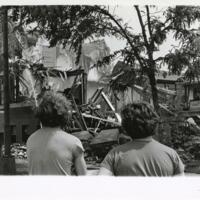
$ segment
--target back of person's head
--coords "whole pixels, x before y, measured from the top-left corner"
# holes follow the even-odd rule
[[[65,125],[69,119],[70,105],[69,101],[67,100],[65,96],[60,93],[51,91],[47,91],[40,97],[39,101],[38,106],[35,110],[35,114],[36,116],[41,122],[43,126],[52,127],[60,127],[65,126]]]
[[[138,139],[143,138],[154,135],[157,124],[159,118],[158,116],[153,110],[150,105],[144,102],[141,102],[137,103],[132,103],[125,106],[124,107],[121,112],[122,120],[122,127],[125,131],[127,135],[128,135],[133,139]]]

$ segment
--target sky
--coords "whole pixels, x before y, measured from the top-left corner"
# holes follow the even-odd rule
[[[110,9],[111,13],[113,12],[118,16],[123,19],[124,22],[129,24],[133,29],[133,33],[141,33],[141,29],[137,15],[135,9],[132,4],[128,4],[130,5],[125,5],[113,6],[115,5],[110,6]],[[179,41],[175,40],[172,32],[167,35],[167,36],[166,40],[160,46],[158,51],[154,53],[154,58],[156,59],[157,57],[164,56],[172,50],[173,46],[177,46],[179,45]],[[125,47],[126,41],[124,40],[119,40],[113,37],[105,37],[106,44],[110,47],[111,51],[111,53],[117,50],[122,49]],[[158,11],[164,11],[169,5],[164,5],[164,7],[161,3],[161,6],[157,6],[155,11],[150,9],[150,12],[156,12],[156,13],[160,18],[164,20],[165,19],[163,15]],[[168,68],[166,64],[165,64],[161,66],[161,70],[165,70],[168,71]],[[192,28],[199,28],[199,22],[196,22],[193,26]],[[140,7],[142,8],[142,4]],[[114,61],[117,62],[117,61],[118,60]],[[170,5],[173,6],[175,5]]]
[[[118,6],[110,6],[110,10],[113,11],[115,7],[115,14],[122,18],[125,21],[123,22],[127,22],[133,29],[133,32],[136,33],[141,33],[141,30],[139,22],[134,8],[132,7],[134,6],[126,5],[122,5]],[[169,52],[169,50],[173,47],[170,45],[174,45],[179,43],[174,39],[172,34],[168,34],[167,39],[160,47],[159,51],[155,53],[156,58],[157,57],[162,56]],[[105,37],[106,42],[109,47],[110,47],[112,53],[114,51],[122,48],[125,47],[125,40],[117,40],[116,38],[112,37]],[[164,10],[166,7],[161,6],[163,7],[157,7],[157,11]]]
[[[124,22],[129,24],[133,29],[133,32],[136,33],[141,33],[141,29],[138,18],[136,14],[135,8],[133,6],[134,3],[130,3],[130,1],[126,0],[120,1],[120,2],[118,0],[115,2],[119,2],[118,4],[119,5],[113,3],[113,1],[109,6],[110,12],[113,13],[113,12],[118,16],[123,19]],[[168,34],[166,41],[161,45],[158,52],[155,52],[155,58],[157,57],[166,55],[172,48],[172,45],[178,45],[178,42],[174,39],[172,34]],[[113,37],[110,37],[106,36],[105,39],[106,43],[111,50],[111,53],[117,50],[122,49],[125,47],[126,41],[124,40],[120,40]],[[164,10],[170,5],[162,5],[161,3],[161,6],[157,6],[157,10],[154,11],[157,11]],[[40,2],[36,2],[30,1],[33,4],[37,4]],[[85,0],[80,3],[89,2]],[[164,17],[160,14],[157,14],[162,18]],[[108,0],[108,3],[112,1]],[[164,66],[164,69],[166,69],[166,66]],[[175,0],[174,0],[175,2],[177,1]],[[95,2],[97,1],[92,1]]]

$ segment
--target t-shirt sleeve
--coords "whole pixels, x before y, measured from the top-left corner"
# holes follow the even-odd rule
[[[75,143],[73,150],[74,155],[77,156],[82,153],[84,152],[84,148],[81,142],[78,138],[76,138]]]
[[[174,175],[178,175],[179,174],[184,173],[184,165],[179,156],[177,152],[175,150],[174,153],[173,157],[174,161]]]
[[[106,156],[102,162],[100,166],[101,168],[105,168],[110,171],[114,174],[114,152],[111,150]]]

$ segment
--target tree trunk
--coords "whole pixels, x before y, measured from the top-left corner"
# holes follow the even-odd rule
[[[156,85],[155,73],[154,72],[152,68],[150,69],[149,70],[148,75],[151,87],[152,96],[154,108],[156,112],[159,112],[159,108],[158,95],[158,91]]]

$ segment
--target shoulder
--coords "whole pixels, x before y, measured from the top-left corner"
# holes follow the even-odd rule
[[[163,144],[160,142],[154,139],[152,139],[151,144],[152,145],[156,147],[157,148],[162,148],[168,150],[173,149],[168,146],[164,144]]]
[[[154,143],[156,144],[158,148],[156,149],[160,151],[158,152],[163,152],[170,157],[171,161],[173,162],[174,168],[174,175],[180,174],[184,173],[184,168],[185,168],[183,163],[180,157],[176,151],[177,150],[175,150],[172,148],[160,143],[156,141]]]
[[[38,130],[31,134],[28,139],[26,143],[27,145],[37,137],[37,136],[41,131],[39,128]]]
[[[61,134],[61,138],[62,136],[64,140],[65,137],[66,140],[72,142],[77,143],[81,143],[80,139],[66,132],[62,131],[60,132]]]
[[[78,150],[84,151],[84,149],[82,145],[82,143],[80,139],[66,132],[62,131],[60,135],[60,138],[59,139],[63,140],[66,145],[71,146],[74,151],[80,151]]]
[[[170,156],[171,158],[176,159],[178,158],[176,157],[179,157],[178,153],[172,148],[159,142],[154,140],[155,141],[153,141],[156,148],[163,152],[164,152]]]
[[[130,149],[131,144],[130,146],[131,143],[129,142],[121,145],[119,145],[115,147],[109,151],[109,154],[117,154],[121,152],[128,150],[126,149]]]
[[[101,170],[99,171],[102,171],[102,168],[106,169],[110,172],[114,173],[115,165],[115,164],[119,158],[119,156],[121,153],[122,152],[129,146],[129,143],[125,143],[127,144],[120,145],[115,147],[109,151],[102,162],[100,166],[101,166]]]

